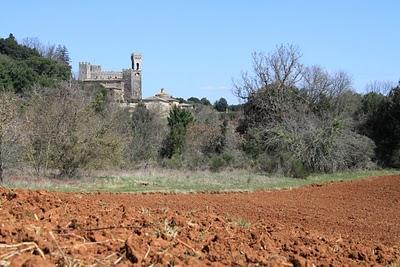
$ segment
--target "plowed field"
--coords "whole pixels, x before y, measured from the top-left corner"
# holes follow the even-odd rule
[[[144,194],[78,193],[60,193],[56,192],[0,189],[0,266],[88,266],[130,266],[134,264],[141,266],[201,266],[205,265],[220,266],[311,266],[315,265],[352,266],[369,265],[399,266],[400,262],[400,176],[386,176],[353,181],[303,187],[299,189],[248,193]]]

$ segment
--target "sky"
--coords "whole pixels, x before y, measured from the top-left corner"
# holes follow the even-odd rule
[[[130,67],[130,53],[135,52],[143,53],[143,97],[154,95],[162,87],[175,97],[206,97],[213,102],[223,96],[231,104],[238,103],[237,98],[232,94],[233,80],[239,80],[242,71],[251,71],[251,52],[272,52],[279,44],[295,44],[303,54],[302,62],[307,65],[319,65],[331,71],[345,71],[351,75],[355,91],[363,92],[367,83],[376,80],[397,82],[400,78],[400,0],[337,0],[333,1],[303,0],[270,1],[266,0],[208,0],[130,1],[116,0],[112,1],[76,0],[63,1],[47,0],[3,0],[0,6],[0,37],[7,37],[10,32],[19,40],[28,37],[38,37],[44,44],[64,44],[69,50],[73,71],[77,72],[80,60],[102,65],[102,70],[119,70]]]

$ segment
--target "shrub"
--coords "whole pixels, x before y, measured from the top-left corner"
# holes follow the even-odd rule
[[[227,164],[230,165],[234,160],[234,156],[231,154],[227,152],[226,152],[222,154],[222,157]]]
[[[290,168],[288,172],[287,173],[289,177],[304,179],[305,178],[309,175],[309,173],[304,165],[301,161],[294,159],[290,161]]]
[[[156,113],[152,111],[147,109],[143,104],[139,104],[132,113],[130,123],[130,129],[129,134],[131,137],[130,142],[128,145],[130,162],[134,163],[138,163],[144,161],[156,160],[158,156],[160,146],[162,145],[162,141],[165,137],[166,131],[166,125],[162,122],[160,118]],[[172,147],[170,144],[165,147]]]
[[[209,167],[212,172],[216,172],[220,171],[223,167],[225,167],[227,163],[226,162],[222,156],[218,155],[211,157],[209,161]]]
[[[161,163],[162,167],[168,168],[171,169],[179,169],[183,167],[183,160],[180,155],[176,155],[171,156],[171,158],[165,158],[161,159]]]
[[[201,154],[207,156],[211,155],[216,153],[216,148],[220,147],[221,138],[220,137],[221,134],[218,125],[202,123],[195,122],[188,126],[185,144],[186,144],[185,155],[190,154]]]

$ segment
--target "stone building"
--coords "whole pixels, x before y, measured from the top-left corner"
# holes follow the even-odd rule
[[[110,89],[110,93],[114,101],[127,104],[139,102],[142,98],[142,55],[133,53],[131,56],[131,68],[120,71],[103,71],[100,65],[93,65],[87,62],[79,62],[79,80],[85,83],[90,83],[97,82],[104,86],[105,88]]]
[[[147,108],[158,112],[163,115],[168,114],[169,110],[174,106],[186,109],[192,109],[193,105],[181,103],[176,99],[172,97],[163,89],[154,96],[148,98],[142,99],[142,55],[134,52],[131,56],[131,68],[120,71],[103,71],[100,65],[93,65],[87,62],[79,62],[79,80],[84,83],[88,84],[93,83],[99,83],[106,88],[109,89],[109,94],[114,101],[120,103],[122,106],[131,108],[131,111],[141,101]]]
[[[179,100],[172,97],[166,92],[164,88],[161,88],[159,93],[155,94],[154,96],[143,99],[142,102],[146,107],[147,109],[152,110],[158,112],[162,114],[168,114],[171,108],[175,106],[185,109],[194,109],[193,105],[185,103],[180,103]]]

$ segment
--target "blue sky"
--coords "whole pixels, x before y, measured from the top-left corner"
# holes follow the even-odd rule
[[[355,90],[362,92],[370,80],[388,80],[397,82],[400,78],[400,1],[379,0],[294,1],[265,1],[206,0],[190,1],[186,0],[154,1],[96,1],[92,0],[76,1],[13,0],[2,2],[0,8],[0,36],[5,37],[12,32],[20,41],[25,37],[37,37],[44,43],[65,44],[69,50],[74,72],[78,70],[78,61],[87,61],[101,65],[106,70],[118,70],[129,67],[131,51],[140,51],[143,55],[143,97],[152,95],[162,87],[174,96],[187,98],[191,96],[201,97],[205,96],[213,101],[224,96],[230,104],[238,100],[231,93],[232,79],[239,78],[241,72],[251,68],[251,51],[271,52],[280,43],[291,43],[297,45],[303,53],[304,64],[318,64],[332,71],[343,70],[352,76]]]

